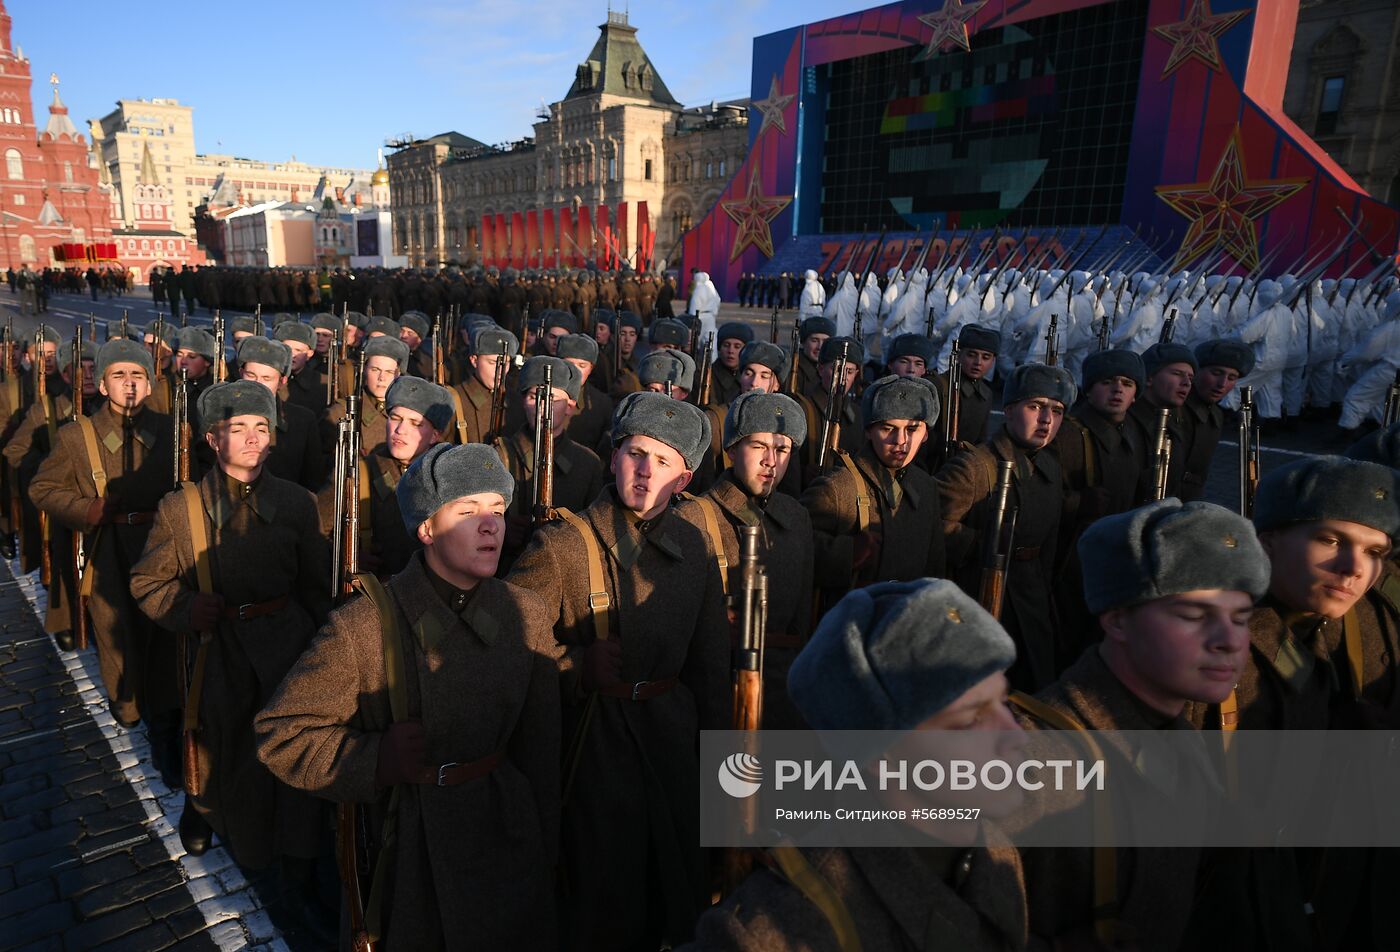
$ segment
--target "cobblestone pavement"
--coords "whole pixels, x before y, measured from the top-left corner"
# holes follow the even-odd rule
[[[61,654],[40,624],[46,596],[35,575],[16,577],[16,564],[0,562],[0,949],[90,950],[235,949],[285,950],[312,946],[283,937],[263,896],[277,895],[266,881],[252,884],[223,848],[214,847],[201,857],[187,856],[175,830],[184,794],[168,790],[151,764],[144,729],[124,730],[109,713],[100,686],[95,649]]]

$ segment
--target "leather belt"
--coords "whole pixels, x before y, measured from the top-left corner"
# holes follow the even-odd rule
[[[1013,550],[1011,558],[1015,561],[1031,561],[1039,558],[1041,554],[1041,547],[1037,546],[1031,547],[1021,547]]]
[[[428,782],[440,787],[455,786],[485,776],[493,771],[505,760],[505,751],[498,751],[483,758],[465,763],[452,762],[443,764],[437,768],[436,779]]]
[[[664,679],[645,681],[599,688],[598,693],[611,697],[634,701],[643,701],[652,699],[668,692],[675,687],[678,682],[678,677],[672,676]]]
[[[114,514],[111,519],[111,524],[122,525],[136,525],[149,524],[153,522],[156,514],[155,510],[149,511],[138,511]]]
[[[273,614],[285,608],[289,602],[289,596],[285,595],[267,601],[256,603],[246,603],[236,606],[230,606],[223,608],[221,614],[223,618],[231,620],[247,620]]]

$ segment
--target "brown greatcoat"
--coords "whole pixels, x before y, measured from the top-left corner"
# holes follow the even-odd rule
[[[974,445],[987,439],[991,411],[996,404],[997,394],[985,380],[972,380],[963,378],[960,387],[957,439],[961,444]],[[940,416],[916,462],[931,473],[936,473],[949,458],[942,437],[944,420]],[[926,375],[938,391],[940,408],[948,408],[948,376],[946,372]]]
[[[141,556],[152,524],[148,521],[129,524],[128,513],[144,513],[148,519],[172,482],[172,425],[169,418],[143,408],[127,424],[106,405],[91,416],[102,466],[108,480],[107,497],[119,501],[118,521],[96,527],[87,524],[87,508],[98,496],[82,434],[76,425],[59,429],[55,449],[42,461],[28,489],[36,507],[49,513],[55,523],[72,531],[84,531],[93,587],[88,606],[104,686],[114,714],[124,721],[167,712],[179,706],[172,639],[154,628],[134,603],[128,585],[131,568]]]
[[[506,760],[489,774],[457,786],[407,785],[399,787],[393,860],[385,896],[385,947],[389,950],[441,949],[549,949],[554,947],[553,877],[559,818],[559,695],[552,634],[544,604],[532,593],[497,579],[483,579],[458,612],[444,602],[431,582],[421,555],[385,585],[396,607],[410,714],[425,726],[428,764],[469,763],[503,751]],[[379,615],[369,598],[356,598],[335,611],[256,720],[260,757],[279,778],[293,787],[337,802],[369,804],[369,823],[378,843],[389,806],[389,790],[375,785],[380,743],[392,721]]]
[[[320,488],[325,479],[325,456],[320,442],[321,436],[316,416],[304,407],[279,399],[277,423],[273,431],[271,448],[265,465],[268,473],[295,483],[312,492]]]
[[[1151,498],[1154,491],[1154,469],[1157,431],[1160,409],[1146,393],[1141,393],[1129,408],[1127,425],[1136,427],[1139,442],[1142,448],[1142,476],[1139,486],[1139,499],[1145,501]],[[1167,431],[1171,449],[1166,485],[1166,496],[1180,498],[1188,448],[1188,437],[1181,408],[1173,408],[1169,414]]]
[[[329,568],[313,499],[305,489],[264,472],[253,483],[234,487],[218,466],[198,482],[215,590],[229,609],[288,597],[281,609],[249,619],[225,619],[211,636],[199,710],[197,753],[202,795],[189,801],[206,818],[239,863],[254,868],[268,865],[279,855],[310,858],[318,855],[320,812],[315,801],[278,783],[256,759],[252,721],[309,642],[328,607]],[[144,613],[169,633],[188,639],[192,659],[197,635],[190,627],[190,600],[198,591],[190,520],[183,493],[171,493],[162,500],[144,554],[131,573],[130,591]]]
[[[915,847],[881,848],[804,848],[801,852],[813,871],[829,886],[849,914],[864,951],[897,952],[1014,952],[1027,948],[1026,901],[1019,854],[995,830],[987,830],[995,845],[964,850],[951,877],[936,874],[925,851]],[[827,915],[776,869],[762,869],[749,876],[737,891],[700,918],[695,942],[685,948],[696,951],[742,950],[746,952],[841,952]]]
[[[1203,398],[1193,388],[1180,412],[1182,426],[1187,442],[1179,497],[1184,501],[1198,500],[1203,496],[1211,464],[1225,424],[1225,415],[1220,406]]]
[[[42,460],[49,454],[56,439],[56,430],[73,418],[73,406],[69,395],[62,393],[50,397],[48,414],[39,400],[32,403],[13,435],[4,445],[3,453],[7,462],[17,470],[20,487],[27,487]],[[76,595],[72,531],[50,520],[50,558],[53,575],[47,590],[48,596],[43,629],[50,635],[73,629],[73,602]],[[21,497],[26,510],[26,537],[32,533],[36,544],[41,537],[39,513],[25,492]],[[97,396],[84,405],[85,415],[90,416],[101,404],[103,398]]]
[[[1061,470],[1053,452],[1045,448],[1031,456],[1013,442],[1003,426],[990,440],[959,453],[940,470],[935,479],[942,508],[950,574],[970,596],[977,598],[980,587],[982,537],[988,521],[1000,461],[1013,461],[1016,469],[1008,497],[1008,510],[1019,508],[1012,554],[1008,563],[1001,623],[1017,643],[1017,661],[1008,674],[1014,687],[1035,690],[1054,680],[1056,634],[1051,585],[1063,498]]]
[[[1094,645],[1054,683],[1037,695],[1037,699],[1091,731],[1132,732],[1101,736],[1109,775],[1129,780],[1131,793],[1114,800],[1135,805],[1156,802],[1146,810],[1164,811],[1173,799],[1198,798],[1220,787],[1202,740],[1196,764],[1176,760],[1178,768],[1170,790],[1159,785],[1139,767],[1148,753],[1142,745],[1149,732],[1175,730],[1197,733],[1185,717],[1148,714],[1149,709],[1114,675]],[[1116,849],[1118,918],[1134,950],[1176,952],[1190,920],[1201,861],[1201,850],[1188,847],[1121,847]],[[1095,902],[1094,851],[1091,847],[1037,847],[1022,850],[1031,942],[1054,943],[1093,935]],[[1065,736],[1066,756],[1088,757],[1087,749]],[[1036,809],[1020,811],[1009,823],[1034,825]],[[1022,713],[1018,718],[1027,729],[1056,729]],[[1130,829],[1134,820],[1115,811],[1116,822]]]
[[[325,356],[313,354],[307,361],[300,372],[291,374],[285,387],[281,388],[279,395],[281,399],[310,411],[316,421],[325,413],[328,406],[328,395],[326,361]]]
[[[381,447],[362,460],[360,478],[368,487],[367,512],[362,510],[359,516],[362,538],[367,532],[369,545],[360,549],[360,569],[373,572],[380,579],[387,579],[403,570],[413,553],[422,548],[415,532],[409,531],[404,524],[396,495],[397,484],[408,467],[391,457],[387,447]],[[328,542],[333,538],[336,500],[337,493],[343,493],[345,488],[328,484],[316,495],[322,530]],[[362,485],[361,496],[366,494]]]
[[[578,513],[587,508],[598,496],[604,485],[604,466],[595,453],[573,440],[568,430],[554,439],[554,469],[553,506]],[[528,523],[532,513],[536,457],[533,429],[521,426],[509,438],[497,442],[497,449],[517,486],[508,514],[511,519]],[[503,547],[502,569],[507,572],[529,539],[522,539],[518,546],[508,539]]]
[[[363,390],[360,404],[360,447],[362,455],[367,456],[375,450],[387,445],[387,413],[383,401],[375,399]],[[321,449],[326,458],[325,471],[331,472],[340,420],[346,416],[346,401],[342,398],[330,406],[321,424]]]
[[[822,475],[816,465],[821,446],[829,393],[820,389],[819,381],[796,399],[806,415],[807,437],[803,447],[790,466],[801,464],[800,481],[804,488]],[[837,438],[837,448],[855,456],[867,442],[860,415],[860,396],[854,384],[852,390],[845,395]],[[841,464],[828,452],[826,472]]]
[[[751,497],[734,478],[731,471],[725,470],[704,497],[718,508],[717,523],[730,576],[730,594],[737,595],[739,588],[739,528],[746,526],[759,526],[758,561],[768,578],[767,622],[764,667],[763,727],[770,729],[806,729],[806,725],[789,700],[786,686],[788,669],[809,636],[812,627],[813,539],[811,519],[806,509],[792,497],[774,491],[766,500]],[[677,507],[676,514],[696,526],[711,543],[700,502],[688,500]]]
[[[861,476],[860,484],[842,459],[804,491],[801,502],[810,514],[814,531],[816,562],[815,582],[831,604],[849,590],[880,581],[905,581],[926,577],[945,577],[947,568],[944,547],[943,522],[935,480],[916,465],[892,472],[879,461],[867,440],[858,454],[847,457]],[[859,531],[858,496],[868,497],[869,531],[879,540],[878,558],[857,571],[853,563],[853,542]]]
[[[24,402],[14,418],[9,438],[0,442],[5,447],[4,454],[13,472],[21,502],[23,532],[18,539],[18,554],[23,572],[30,572],[40,566],[42,553],[41,541],[42,537],[39,514],[28,495],[28,484],[42,459],[41,455],[31,452],[33,439],[28,440],[22,449],[17,444],[26,432],[32,433],[35,428],[46,429],[46,416],[34,390],[34,374],[30,373],[16,379],[16,385],[2,390],[19,389]],[[71,404],[67,401],[72,390],[59,373],[49,374],[46,384],[50,407],[55,408],[53,414],[55,428],[63,421],[71,418]],[[60,400],[64,409],[59,413]],[[47,439],[44,445],[47,453]]]
[[[584,447],[597,452],[608,443],[611,430],[614,402],[610,396],[593,387],[585,385],[581,389],[578,405],[569,423],[567,430],[569,437]]]
[[[590,704],[580,679],[584,649],[596,639],[589,603],[588,556],[583,537],[572,524],[559,520],[539,529],[509,578],[546,600],[560,656],[565,738],[573,738],[585,711],[592,707],[563,814],[561,863],[568,888],[560,929],[576,949],[613,950],[655,946],[663,936],[676,945],[688,937],[709,893],[699,841],[697,731],[729,726],[729,639],[718,569],[700,532],[668,509],[642,529],[609,488],[581,515],[602,549],[604,583],[611,603],[609,636],[622,644],[621,680],[628,684],[679,678],[674,688],[642,702],[600,695]]]

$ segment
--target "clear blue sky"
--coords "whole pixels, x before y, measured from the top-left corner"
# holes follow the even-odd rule
[[[307,2],[303,0],[245,0],[227,5],[146,0],[111,8],[88,1],[57,12],[51,0],[6,0],[15,40],[32,62],[36,119],[41,129],[47,115],[49,73],[59,73],[62,95],[77,125],[110,112],[118,98],[174,98],[193,107],[197,150],[274,161],[291,157],[313,164],[371,167],[384,140],[408,132],[423,137],[452,129],[492,144],[528,136],[537,105],[562,98],[606,19],[607,0],[431,0]],[[753,36],[877,4],[866,0],[685,0],[631,4],[630,19],[658,72],[675,96],[687,106],[748,95]]]

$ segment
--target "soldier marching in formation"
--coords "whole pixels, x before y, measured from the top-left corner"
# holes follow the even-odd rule
[[[764,701],[749,728],[985,731],[988,759],[1016,747],[1023,732],[1392,729],[1400,726],[1400,384],[1380,394],[1374,383],[1400,368],[1386,335],[1400,317],[1400,293],[1387,280],[1339,281],[1300,300],[1307,279],[1202,281],[1187,275],[1066,272],[957,259],[886,276],[744,280],[744,293],[773,312],[718,323],[709,280],[579,272],[189,269],[166,278],[172,315],[247,309],[208,328],[169,317],[97,340],[63,340],[54,326],[0,338],[4,549],[49,587],[45,627],[65,652],[94,641],[111,714],[127,730],[146,724],[156,770],[187,795],[178,833],[192,855],[220,842],[247,868],[276,865],[299,931],[348,948],[711,949],[1381,949],[1394,945],[1386,888],[1400,872],[1386,849],[1015,849],[1007,838],[1047,819],[1002,803],[966,839],[938,840],[912,828],[899,849],[779,847],[721,878],[699,839],[699,730],[739,727],[738,685],[751,673]],[[1319,348],[1317,402],[1341,402],[1344,425],[1382,424],[1342,456],[1310,456],[1260,472],[1259,430],[1284,426],[1274,343],[1250,322],[1307,309],[1348,316],[1348,347]],[[1239,459],[1239,513],[1208,483],[1226,445]],[[1209,786],[1212,776],[1186,772],[1170,795],[1143,777],[1143,806]],[[335,829],[342,908],[316,886]],[[757,654],[745,586],[761,575],[766,594]]]

